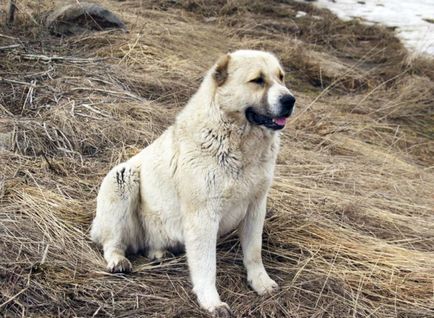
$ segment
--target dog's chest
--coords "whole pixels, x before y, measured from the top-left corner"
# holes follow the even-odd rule
[[[244,218],[248,210],[250,204],[259,198],[262,194],[266,192],[271,182],[271,176],[265,167],[255,167],[254,169],[246,168],[241,171],[242,172],[235,177],[223,178],[220,180],[224,182],[217,186],[217,192],[221,199],[222,208],[221,210],[219,232],[222,235],[236,228]]]
[[[252,134],[245,136],[238,131],[229,129],[212,129],[208,128],[202,130],[200,144],[202,155],[209,157],[217,167],[220,173],[227,175],[236,180],[237,183],[244,181],[248,184],[254,184],[262,179],[274,165],[279,141],[275,138],[265,137],[260,134]]]
[[[277,145],[274,140],[262,140],[259,138],[248,138],[242,139],[232,132],[223,132],[208,130],[203,133],[203,137],[201,147],[204,156],[207,156],[212,164],[208,168],[207,185],[210,195],[220,197],[222,206],[221,215],[220,233],[223,234],[235,228],[244,217],[247,212],[249,204],[267,191],[272,179],[274,165],[277,149]]]

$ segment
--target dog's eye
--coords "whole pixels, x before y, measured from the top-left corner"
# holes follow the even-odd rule
[[[280,81],[283,82],[284,80],[284,75],[281,73],[280,72],[279,77]]]
[[[265,84],[265,80],[264,80],[263,76],[258,76],[260,77],[255,78],[249,81],[252,83],[253,83],[263,86]]]

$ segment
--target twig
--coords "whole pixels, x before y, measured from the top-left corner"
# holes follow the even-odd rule
[[[54,69],[53,66],[49,65],[48,70],[40,72],[28,74],[27,74],[22,77],[27,78],[42,77],[47,75],[50,79],[52,79],[50,75],[50,71],[51,73]]]
[[[28,86],[32,87],[36,87],[35,83],[29,83],[15,80],[3,78],[4,77],[0,77],[0,83],[5,82],[16,84]]]
[[[85,59],[87,58],[66,57],[59,56],[53,55],[55,56],[49,56],[37,54],[25,54],[20,56],[23,57],[21,58],[28,60],[41,60],[45,62],[60,61],[66,61],[74,63],[87,63],[96,62],[107,59],[105,58],[91,58]]]
[[[87,104],[82,104],[80,105],[86,108],[91,111],[101,115],[104,117],[110,117],[110,115],[104,113],[94,108]]]
[[[11,40],[15,40],[18,38],[10,36],[4,34],[0,34],[0,37],[4,38],[13,39]]]
[[[33,95],[34,89],[36,86],[36,80],[32,80],[31,82],[31,86],[28,88],[28,92],[22,108],[22,113],[25,109],[27,104],[29,104],[31,109],[33,109]]]
[[[49,169],[56,173],[58,173],[58,171],[50,162],[45,154],[46,153],[41,153],[41,155],[44,159],[48,165]],[[47,244],[47,248],[48,250],[48,246]],[[43,259],[44,260],[45,260],[44,256]],[[43,263],[42,260],[41,263]]]
[[[0,303],[0,308],[1,308],[7,304],[12,301],[16,298],[21,294],[25,292],[28,288],[29,287],[27,287],[23,289],[19,292],[10,298],[6,301],[1,304]]]
[[[101,89],[97,88],[79,87],[73,87],[75,88],[71,88],[70,91],[91,91],[107,93],[108,94],[118,96],[127,96],[134,99],[141,101],[144,99],[134,94],[130,93],[126,91],[117,91]]]
[[[48,255],[48,250],[50,245],[48,243],[45,249],[40,263],[41,265],[45,263],[47,255]]]
[[[1,45],[0,50],[7,50],[17,48],[21,46],[21,44],[12,44],[14,45],[2,46]]]

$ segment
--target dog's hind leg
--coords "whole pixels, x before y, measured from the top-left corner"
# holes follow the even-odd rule
[[[126,251],[137,252],[143,245],[144,239],[142,225],[138,219],[139,191],[139,169],[135,167],[127,162],[119,165],[112,169],[103,180],[97,199],[97,209],[96,216],[92,224],[91,235],[92,239],[103,246],[104,256],[107,262],[107,269],[111,272],[129,272],[132,268],[130,261],[125,256]]]

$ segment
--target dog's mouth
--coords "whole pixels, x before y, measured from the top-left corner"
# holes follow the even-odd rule
[[[270,129],[275,130],[279,130],[283,129],[286,123],[289,116],[275,117],[268,116],[260,114],[254,111],[253,107],[249,107],[246,111],[246,117],[250,123],[257,125],[262,125]]]

